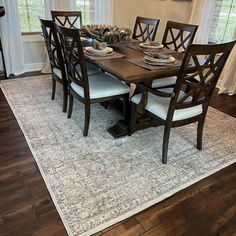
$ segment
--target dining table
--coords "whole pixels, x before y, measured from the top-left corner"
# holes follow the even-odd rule
[[[184,53],[180,53],[166,48],[160,49],[161,53],[168,54],[172,56],[176,59],[176,64],[165,66],[151,66],[143,62],[144,55],[144,51],[139,48],[140,41],[135,40],[128,40],[110,46],[114,49],[114,55],[105,57],[99,56],[92,56],[85,53],[85,60],[93,64],[99,68],[104,72],[108,73],[114,76],[129,85],[136,85],[140,83],[146,83],[150,84],[155,79],[165,79],[165,77],[173,76],[177,76],[183,59],[184,57]],[[108,131],[114,138],[118,138],[129,134],[129,130],[130,108],[127,114],[124,119],[120,120],[113,126],[108,129]],[[157,126],[157,122],[144,119],[144,121],[139,123],[138,129],[142,129],[150,127]],[[194,68],[189,65],[188,73],[193,72]],[[129,105],[127,107],[131,108]]]

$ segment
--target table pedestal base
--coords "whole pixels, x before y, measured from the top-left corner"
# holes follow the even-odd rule
[[[117,138],[128,135],[129,133],[129,123],[125,120],[119,120],[116,124],[108,129],[108,132],[115,138]]]

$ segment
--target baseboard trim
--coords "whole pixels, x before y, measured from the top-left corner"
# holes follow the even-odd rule
[[[43,70],[44,64],[45,63],[28,63],[30,64],[25,64],[24,67],[23,72],[26,73],[24,72],[38,71]]]

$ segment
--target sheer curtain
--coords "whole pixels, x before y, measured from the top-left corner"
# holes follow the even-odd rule
[[[94,23],[99,24],[113,24],[113,0],[95,0],[95,8],[94,19]]]
[[[23,45],[21,36],[20,23],[17,0],[0,0],[0,5],[4,5],[6,13],[5,16],[1,17],[0,20],[0,31],[5,60],[6,66],[7,76],[9,76],[9,74],[19,75],[19,74],[23,73],[24,62],[23,49]]]
[[[194,0],[192,4],[192,10],[190,18],[190,24],[194,24],[199,25],[196,35],[194,39],[194,43],[205,44],[203,43],[208,43],[209,35],[211,24],[213,17],[216,0]]]
[[[217,86],[220,90],[219,89],[219,94],[225,94],[232,95],[236,95],[236,45],[235,45],[230,55],[224,68],[222,72]],[[236,25],[235,27],[234,34],[233,38],[236,40]]]
[[[90,18],[91,22],[89,23],[100,24],[113,24],[113,0],[86,0],[82,1],[76,0],[69,0],[68,3],[68,7],[73,10],[74,9],[78,6],[82,7],[83,3],[85,7],[87,5],[94,6],[94,10],[92,6],[92,8],[93,10],[90,15],[91,19]],[[82,9],[82,14],[85,14],[85,11],[84,13]],[[91,14],[94,14],[93,17]]]
[[[65,4],[63,0],[44,0],[45,8],[45,18],[47,19],[51,19],[51,10],[62,10],[64,8],[64,4]]]

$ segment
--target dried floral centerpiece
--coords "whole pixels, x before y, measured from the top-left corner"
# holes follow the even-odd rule
[[[83,25],[81,29],[87,36],[97,40],[101,42],[105,42],[110,45],[113,44],[119,43],[121,41],[127,40],[130,36],[132,32],[129,28],[125,28],[109,25]]]

